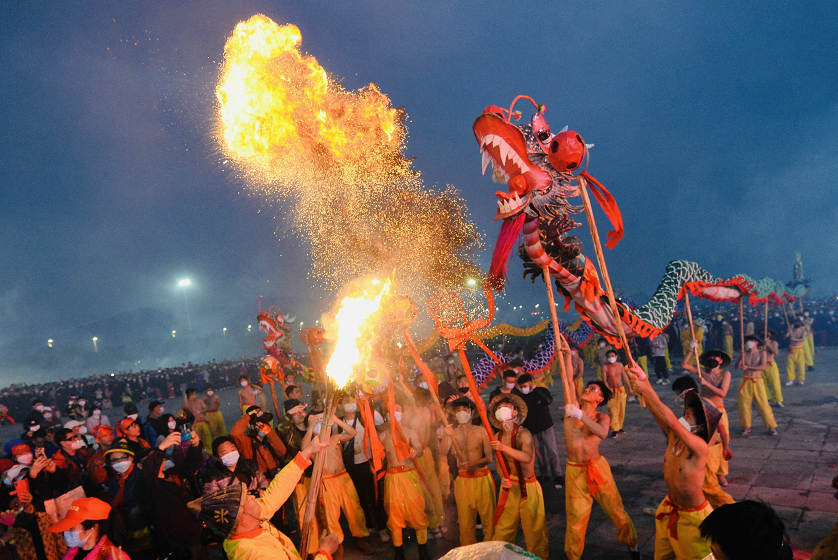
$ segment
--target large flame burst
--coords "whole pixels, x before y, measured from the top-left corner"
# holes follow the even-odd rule
[[[217,89],[220,121],[219,135],[225,155],[232,160],[255,191],[281,203],[297,234],[312,244],[314,276],[336,287],[348,279],[366,274],[388,274],[394,270],[400,283],[423,290],[459,282],[476,271],[471,259],[481,240],[458,192],[450,186],[440,192],[427,189],[403,152],[407,133],[403,115],[373,83],[357,91],[347,91],[311,56],[300,53],[301,33],[293,24],[281,26],[261,14],[239,23],[225,45],[224,60]]]
[[[389,292],[391,281],[387,280],[377,295],[371,296],[365,291],[362,297],[348,297],[343,300],[335,318],[337,325],[337,341],[332,355],[326,368],[327,375],[340,387],[344,387],[352,375],[354,368],[362,363],[362,346],[364,351],[364,357],[369,355],[368,344],[373,337],[371,333],[363,331],[370,328],[369,322],[374,315],[381,308],[381,301]]]

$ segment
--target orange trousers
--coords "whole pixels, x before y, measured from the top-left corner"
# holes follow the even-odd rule
[[[464,546],[477,543],[476,522],[479,514],[485,541],[493,541],[494,527],[493,521],[496,505],[496,490],[493,478],[488,468],[483,468],[476,471],[460,471],[459,476],[455,479],[454,491],[457,508],[460,540],[460,546]]]
[[[391,533],[393,546],[403,546],[402,530],[408,526],[416,530],[418,544],[425,544],[427,540],[428,519],[425,513],[425,503],[421,482],[418,475],[413,467],[396,467],[387,469],[384,480],[384,506],[388,516],[387,525]]]
[[[329,532],[334,533],[341,543],[345,539],[340,523],[340,515],[342,510],[346,518],[351,534],[359,539],[369,535],[363,510],[355,487],[348,473],[345,472],[331,476],[323,476],[322,481],[323,485],[322,494],[325,505],[326,517]]]

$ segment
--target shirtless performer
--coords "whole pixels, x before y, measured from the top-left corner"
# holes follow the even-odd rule
[[[248,376],[245,374],[241,374],[238,378],[240,388],[238,392],[238,397],[239,407],[244,415],[249,407],[257,404],[256,399],[256,393],[250,386],[250,382]]]
[[[635,391],[646,400],[646,405],[666,437],[666,450],[663,461],[663,477],[670,492],[658,507],[655,517],[655,560],[702,560],[711,552],[709,540],[701,538],[698,527],[713,509],[703,493],[705,468],[707,463],[708,443],[714,434],[722,415],[711,402],[702,399],[693,391],[688,391],[685,397],[684,415],[678,419],[667,406],[663,404],[638,365],[630,370],[631,384]]]
[[[805,385],[806,369],[804,349],[805,340],[807,336],[807,332],[805,327],[801,321],[796,320],[791,326],[786,336],[790,341],[787,362],[787,379],[786,386],[793,386],[795,382],[799,385]]]
[[[394,560],[404,560],[403,539],[402,530],[408,526],[415,529],[417,540],[420,560],[430,560],[427,550],[428,522],[425,512],[425,503],[421,481],[412,461],[423,453],[417,434],[407,426],[401,425],[401,429],[408,441],[410,448],[409,456],[403,460],[399,460],[393,441],[393,423],[400,422],[402,415],[402,406],[396,402],[394,413],[395,417],[378,426],[380,440],[384,446],[386,461],[388,467],[384,479],[384,505],[388,518],[387,525],[390,530],[394,548]]]
[[[202,399],[206,407],[205,416],[209,425],[213,441],[218,437],[229,435],[223,415],[220,410],[220,399],[211,385],[206,388],[206,395]]]
[[[767,362],[765,353],[759,346],[762,340],[754,335],[745,336],[746,346],[746,352],[737,364],[737,368],[743,371],[743,375],[738,393],[738,404],[739,422],[743,429],[742,436],[748,436],[751,432],[751,425],[752,403],[755,402],[762,418],[764,424],[768,429],[770,435],[775,436],[779,435],[776,430],[777,424],[768,402],[765,386],[762,380],[762,372],[766,370]]]
[[[625,511],[608,462],[599,452],[599,445],[608,434],[610,421],[608,415],[597,411],[598,407],[609,402],[612,393],[603,381],[590,381],[580,396],[578,405],[572,395],[565,394],[565,408],[564,431],[568,459],[567,463],[565,481],[567,527],[565,541],[565,553],[570,560],[579,560],[584,550],[586,531],[592,508],[593,500],[597,501],[616,528],[618,541],[629,548],[630,559],[640,560],[640,554],[637,548],[637,533],[631,520]],[[573,356],[565,357],[566,369],[570,371]]]
[[[402,425],[406,425],[416,433],[420,447],[424,452],[421,456],[417,456],[414,463],[419,475],[427,484],[422,485],[425,502],[425,511],[428,521],[428,529],[432,538],[442,538],[442,522],[444,515],[441,484],[437,475],[437,466],[434,459],[435,451],[438,457],[438,443],[433,425],[433,417],[429,409],[424,405],[431,399],[429,390],[421,388],[416,388],[414,394],[414,402],[407,399],[403,406],[404,414]]]
[[[767,332],[767,337],[765,341],[766,363],[766,369],[763,373],[763,378],[766,388],[766,393],[775,404],[780,408],[784,408],[782,390],[782,385],[780,378],[779,370],[776,362],[776,358],[779,353],[779,346],[776,340],[776,332],[769,329]]]
[[[617,357],[617,352],[613,349],[607,351],[607,362],[602,368],[602,380],[614,396],[609,400],[607,405],[610,419],[611,438],[615,438],[621,433],[625,433],[623,429],[625,418],[626,401],[627,401],[626,387],[627,386],[633,397],[634,393],[629,386],[629,378],[622,363],[618,362]]]
[[[710,442],[710,447],[706,464],[703,491],[706,498],[714,509],[735,502],[731,495],[724,491],[721,487],[717,473],[720,467],[718,461],[723,459],[728,461],[733,459],[733,454],[729,446],[729,434],[721,421],[717,428],[717,432]],[[688,391],[699,392],[699,385],[694,376],[684,375],[676,379],[671,386],[676,396],[676,411],[684,408],[684,400]]]
[[[477,409],[475,403],[466,397],[460,397],[447,405],[446,410],[456,418],[457,426],[449,425],[446,431],[456,444],[457,460],[459,474],[454,483],[454,492],[457,508],[460,539],[460,546],[477,543],[476,520],[479,515],[485,541],[492,541],[494,532],[493,520],[496,506],[496,487],[488,467],[493,461],[493,454],[486,430],[481,426],[472,425],[471,421]]]
[[[192,388],[188,388],[185,393],[185,396],[182,408],[192,413],[194,416],[193,430],[197,433],[205,449],[208,453],[212,453],[212,435],[205,414],[207,408],[203,401],[198,398],[196,389]]]
[[[702,367],[702,374],[699,379],[701,397],[711,402],[722,414],[721,424],[723,424],[726,433],[730,434],[728,417],[724,404],[724,399],[728,393],[731,381],[731,373],[725,369],[730,363],[731,357],[724,352],[717,350],[709,350],[699,355],[699,361]],[[717,446],[711,446],[710,451],[711,456],[707,461],[712,465],[719,465],[717,472],[718,482],[723,487],[729,485],[726,478],[729,473],[728,460],[724,458],[722,449]],[[697,368],[689,363],[686,355],[680,366],[686,371],[693,374],[698,374]],[[699,344],[695,342],[690,345],[691,351]]]
[[[489,404],[488,416],[491,423],[500,430],[498,439],[490,442],[493,450],[501,452],[511,478],[501,481],[508,494],[507,501],[495,527],[494,540],[515,543],[519,525],[523,528],[527,550],[543,559],[547,560],[549,553],[548,535],[546,530],[545,511],[542,489],[535,476],[534,468],[535,454],[532,434],[521,426],[527,415],[527,407],[521,398],[513,393],[497,395]]]
[[[335,534],[342,547],[344,536],[340,523],[341,509],[346,518],[351,534],[357,538],[359,547],[365,554],[372,554],[376,551],[367,540],[369,534],[364,513],[355,487],[345,468],[341,450],[342,444],[354,438],[356,430],[335,415],[333,421],[333,434],[339,429],[338,441],[322,450],[326,455],[322,479],[322,498],[324,503],[328,533]],[[302,447],[307,448],[313,439],[320,437],[322,414],[309,416],[307,430],[302,442]]]

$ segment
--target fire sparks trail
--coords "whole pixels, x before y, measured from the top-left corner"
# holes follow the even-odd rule
[[[327,375],[340,387],[344,387],[352,375],[354,367],[360,364],[362,358],[359,343],[370,338],[361,331],[364,325],[380,308],[382,298],[389,293],[390,283],[388,279],[383,285],[381,290],[376,296],[370,297],[365,291],[363,297],[348,297],[343,300],[335,319],[338,327],[337,332],[337,342],[332,355],[326,368]]]
[[[403,152],[407,134],[403,111],[396,109],[374,83],[355,91],[347,91],[311,56],[300,53],[301,33],[295,25],[279,25],[261,14],[238,24],[225,46],[224,62],[216,91],[220,121],[219,137],[225,157],[233,161],[246,183],[257,193],[282,204],[296,234],[311,244],[314,276],[334,286],[359,275],[388,273],[395,269],[399,283],[429,289],[461,280],[477,271],[471,260],[482,241],[457,191],[450,186],[440,192],[425,188],[419,175]]]

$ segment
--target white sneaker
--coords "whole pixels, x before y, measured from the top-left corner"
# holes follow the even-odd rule
[[[660,385],[664,383],[663,379],[658,379],[656,382],[656,384]]]
[[[668,385],[670,383],[669,379],[664,379],[663,382],[664,385]]]
[[[794,385],[794,381],[790,380],[785,383],[785,386],[790,386]]]
[[[785,408],[785,406],[783,402],[780,402],[776,403],[779,408]]]

